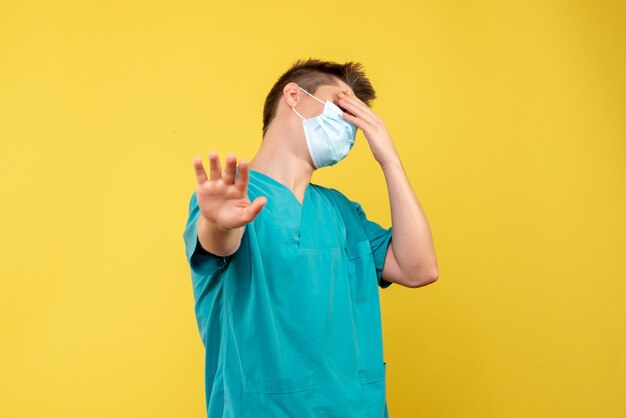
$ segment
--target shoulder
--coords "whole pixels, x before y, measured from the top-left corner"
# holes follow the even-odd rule
[[[330,200],[332,200],[340,210],[350,212],[354,214],[359,214],[363,211],[360,203],[350,198],[338,189],[327,187],[312,183],[313,187]]]
[[[335,188],[331,188],[327,187],[317,184],[311,183],[311,186],[317,190],[320,193],[324,195],[329,198],[339,201],[339,203],[348,204],[352,201],[345,195],[345,194]]]

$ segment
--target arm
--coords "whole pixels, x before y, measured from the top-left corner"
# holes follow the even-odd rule
[[[410,184],[393,143],[380,117],[373,113],[369,107],[361,101],[349,90],[339,96],[339,104],[348,111],[343,113],[344,119],[356,125],[363,131],[374,156],[381,166],[386,179],[391,209],[392,225],[392,237],[386,256],[382,276],[388,281],[397,283],[410,287],[420,287],[436,281],[438,277],[438,268],[430,229],[425,215]]]
[[[222,172],[218,156],[215,152],[209,153],[211,178],[209,179],[204,169],[200,158],[194,158],[194,165],[197,181],[196,196],[201,214],[196,223],[198,239],[205,250],[219,256],[227,256],[233,254],[239,248],[246,224],[252,221],[262,209],[267,201],[265,197],[257,197],[252,204],[247,196],[249,173],[247,161],[240,160],[238,174],[236,164],[236,156],[229,154],[226,159],[224,174]]]
[[[399,158],[387,161],[381,165],[386,179],[390,203],[393,230],[392,236],[385,260],[385,264],[382,275],[386,280],[406,285],[412,287],[420,287],[436,281],[438,277],[438,267],[430,228],[426,217],[410,184]]]

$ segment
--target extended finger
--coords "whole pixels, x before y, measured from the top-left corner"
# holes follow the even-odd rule
[[[360,128],[364,133],[368,130],[370,125],[369,125],[362,120],[355,116],[350,114],[351,113],[344,112],[342,116],[348,122],[353,124],[358,128]]]
[[[248,162],[244,160],[240,160],[238,167],[237,177],[235,181],[235,186],[242,191],[246,191],[249,179],[249,171]]]
[[[223,178],[222,178],[225,184],[230,185],[234,183],[234,181],[236,170],[236,156],[233,154],[229,154],[226,158],[224,173]]]
[[[221,172],[222,170],[220,162],[217,153],[213,151],[209,153],[210,167],[211,176],[211,180],[217,180],[221,178]]]
[[[260,196],[255,199],[251,204],[251,205],[246,208],[246,211],[248,215],[248,222],[250,222],[256,218],[267,202],[267,198],[264,196]]]
[[[194,161],[194,166],[197,182],[199,185],[205,183],[208,179],[207,180],[207,175],[202,162],[201,158],[195,156]]]
[[[339,99],[341,100],[343,99],[348,101],[352,103],[360,108],[366,112],[371,112],[371,109],[353,93],[348,90],[345,91],[340,93],[339,94]]]

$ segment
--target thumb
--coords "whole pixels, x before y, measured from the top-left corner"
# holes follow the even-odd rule
[[[254,200],[246,209],[247,213],[249,217],[249,222],[255,219],[267,202],[267,198],[263,196],[261,196],[254,199]]]

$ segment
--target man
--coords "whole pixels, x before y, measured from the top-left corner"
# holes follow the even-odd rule
[[[381,319],[378,286],[385,288],[393,282],[413,289],[434,282],[439,274],[429,225],[407,178],[392,141],[380,117],[372,112],[368,104],[376,95],[358,63],[340,64],[312,59],[296,62],[275,84],[267,96],[263,116],[263,140],[255,157],[249,162],[228,154],[223,172],[217,153],[209,152],[210,176],[206,172],[200,158],[194,158],[197,187],[191,198],[184,235],[187,259],[191,268],[196,317],[206,353],[205,364],[207,413],[209,417],[263,418],[288,417],[300,418],[317,417],[388,417],[386,398],[386,363],[383,359]],[[313,170],[338,163],[352,148],[357,128],[361,129],[386,179],[393,226],[387,229],[368,219],[359,203],[350,200],[337,190],[310,183]]]

